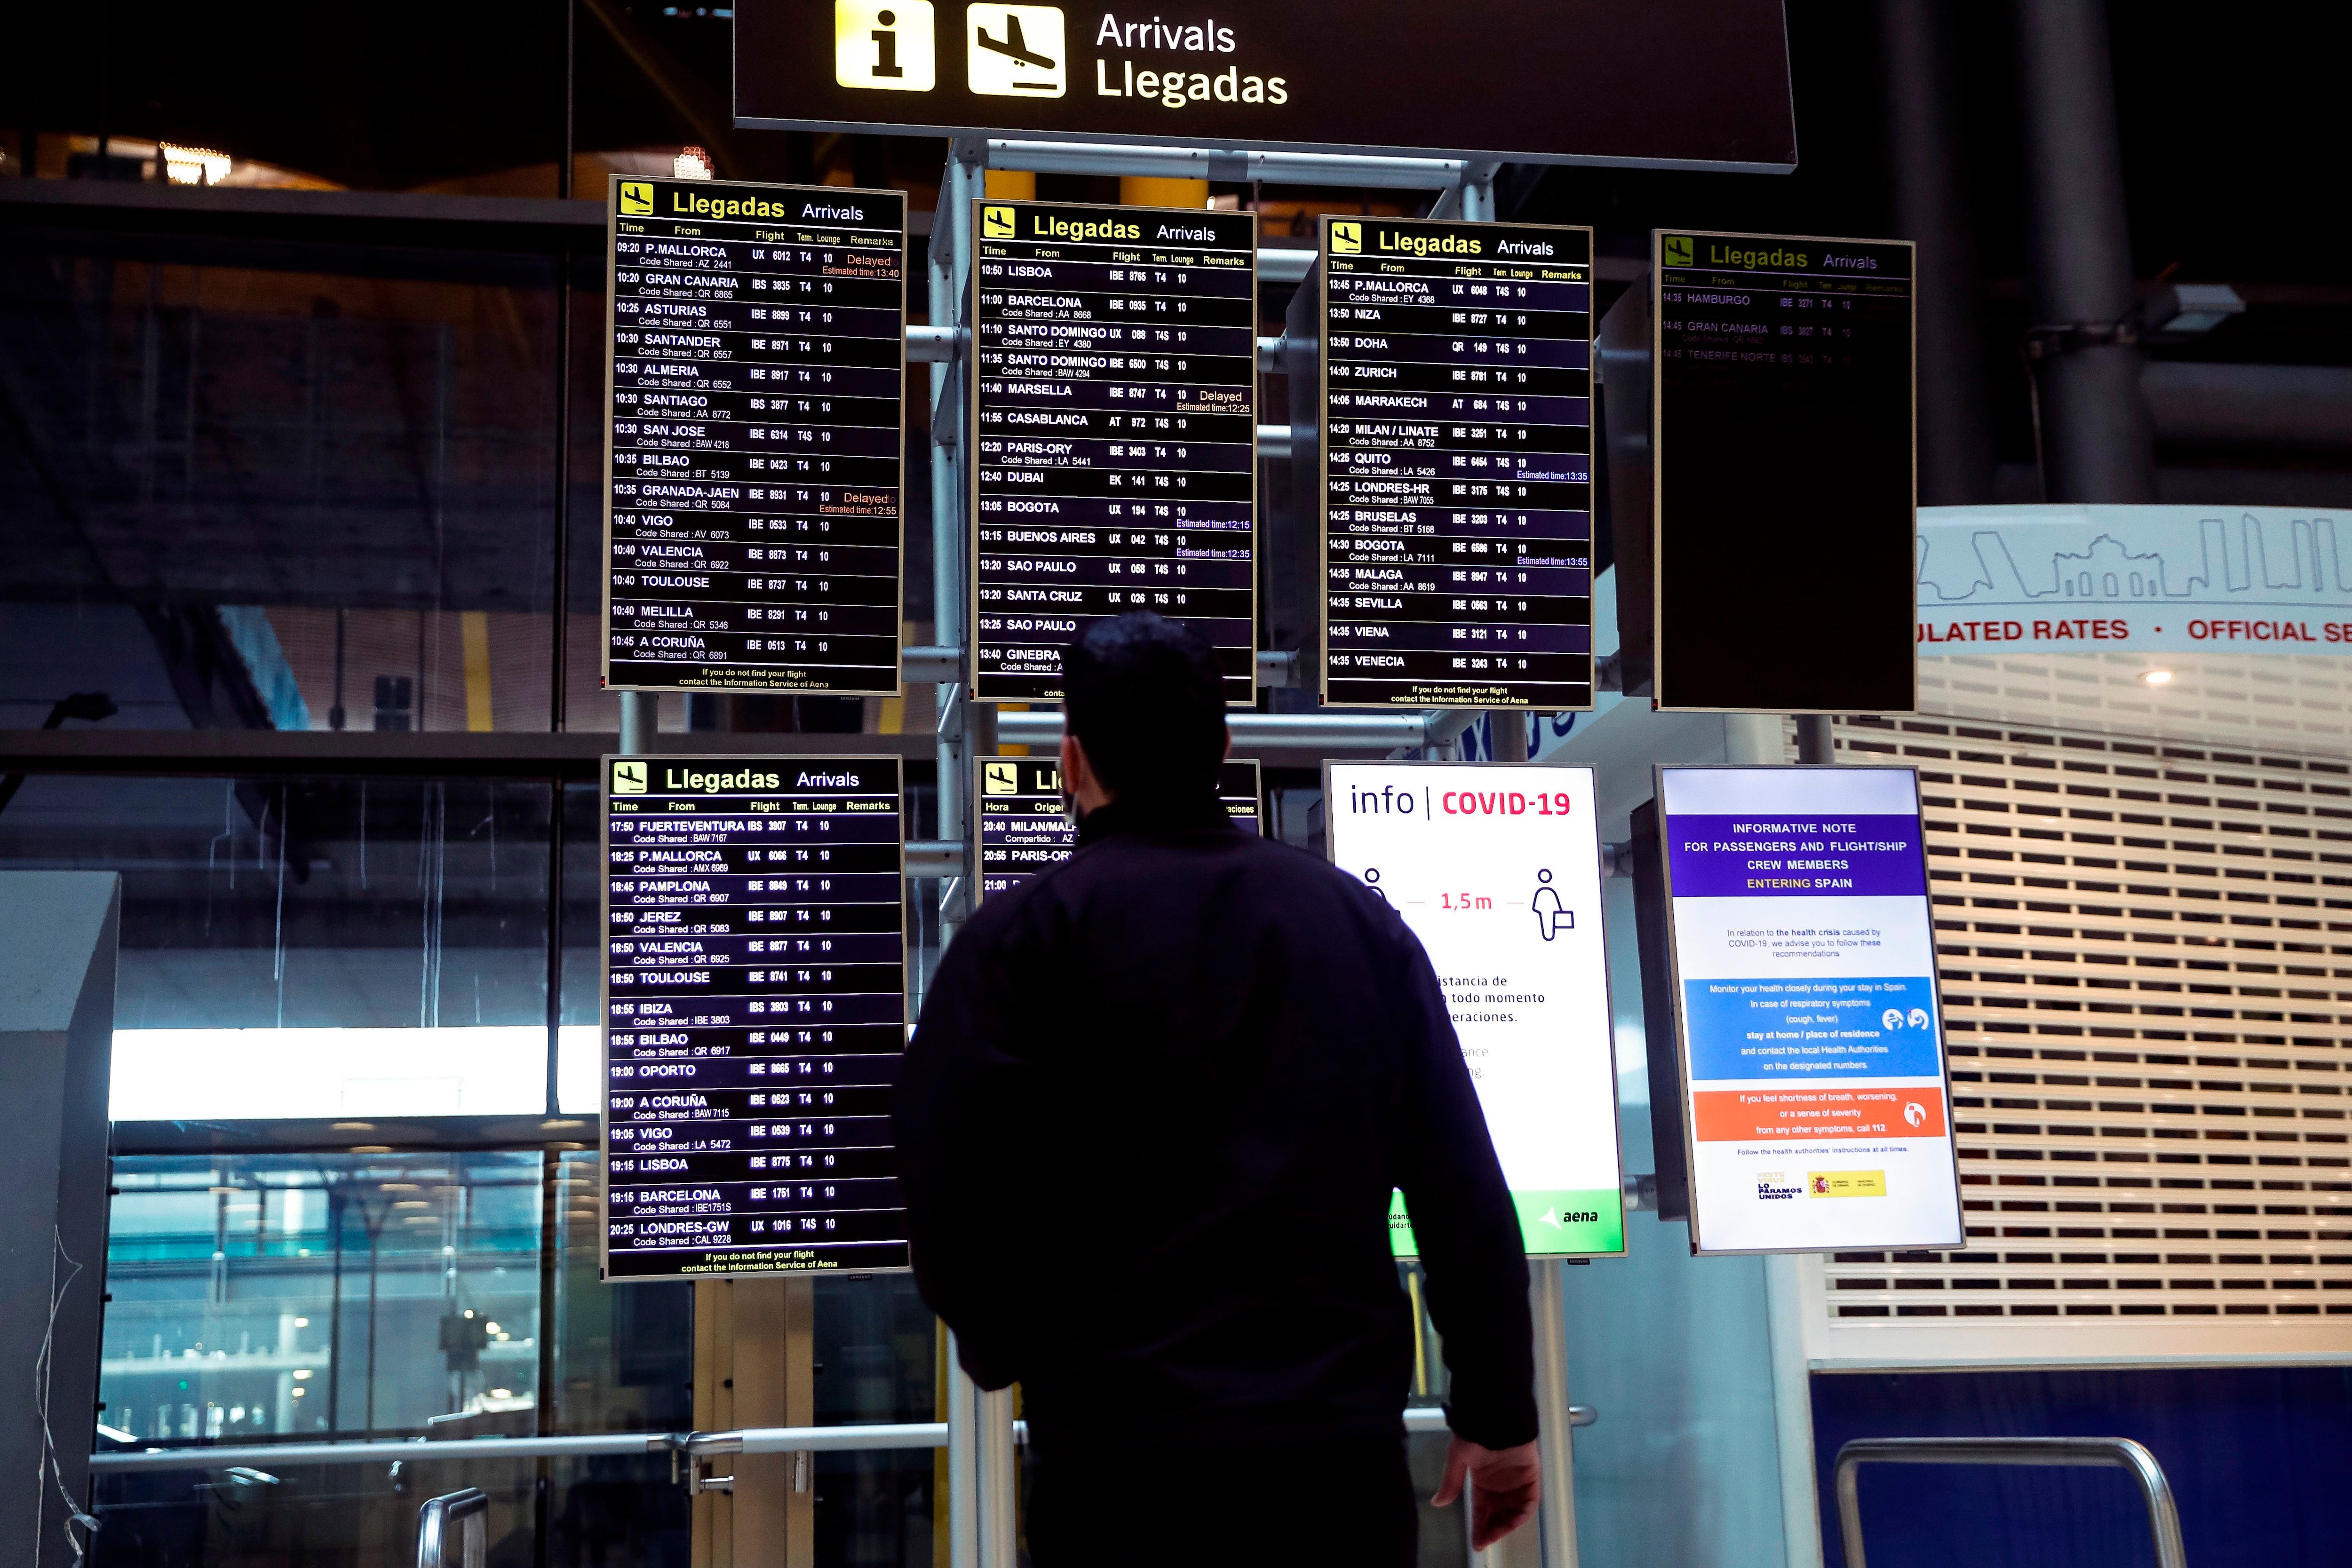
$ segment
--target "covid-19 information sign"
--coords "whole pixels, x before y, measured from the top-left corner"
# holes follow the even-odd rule
[[[1693,1249],[1706,1252],[1951,1247],[1963,1237],[1916,772],[1907,768],[1659,768],[1657,784],[1689,1169]]]
[[[1420,940],[1433,966],[1519,1215],[1528,1253],[1537,1256],[1612,1254],[1625,1249],[1615,1082],[1592,771],[1575,768],[1510,768],[1484,763],[1330,763],[1325,768],[1327,825],[1332,862],[1380,894]],[[1392,1221],[1399,1255],[1416,1251],[1402,1200]]]

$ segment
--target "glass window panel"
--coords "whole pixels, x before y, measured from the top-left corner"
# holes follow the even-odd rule
[[[145,1443],[372,1434],[465,1435],[533,1431],[538,1391],[540,1154],[127,1155],[116,1163],[100,1391],[107,1427]]]
[[[235,188],[493,189],[551,196],[562,137],[565,33],[561,9],[527,5],[478,7],[447,0],[423,0],[394,11],[361,7],[324,10],[272,0],[240,7],[232,22],[215,12],[143,0],[113,0],[105,8],[47,7],[26,14],[16,47],[49,67],[23,76],[13,97],[43,135],[36,163],[45,176],[151,178],[157,140],[229,154],[228,164],[207,172],[208,183]],[[99,165],[97,137],[110,132],[110,167]],[[193,183],[194,168],[168,171]]]
[[[545,1109],[549,783],[470,779],[157,779],[34,776],[0,811],[0,869],[113,869],[124,876],[112,1110],[117,1119],[540,1113]]]
[[[37,727],[68,693],[106,693],[112,727],[545,731],[551,719],[554,556],[554,261],[205,236],[144,240],[44,231],[0,272],[0,515],[19,567],[0,601],[0,727]]]

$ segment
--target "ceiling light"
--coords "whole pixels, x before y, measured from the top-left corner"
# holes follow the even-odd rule
[[[173,183],[194,185],[217,185],[223,183],[229,173],[232,161],[229,155],[212,149],[188,148],[163,142],[160,148],[169,181]]]
[[[2174,678],[2174,672],[2168,669],[2152,669],[2143,673],[2139,678],[2144,683],[2152,686],[2159,686],[2170,684]]]

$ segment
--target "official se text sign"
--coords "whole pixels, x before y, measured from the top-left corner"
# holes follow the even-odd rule
[[[733,86],[737,123],[763,129],[879,130],[936,135],[971,130],[1020,138],[1367,153],[1430,152],[1559,162],[1783,171],[1795,165],[1796,148],[1782,0],[1654,0],[1636,5],[1585,0],[1548,8],[1483,0],[1433,6],[1406,0],[1359,0],[1343,8],[1291,0],[1195,13],[936,0],[737,0]]]

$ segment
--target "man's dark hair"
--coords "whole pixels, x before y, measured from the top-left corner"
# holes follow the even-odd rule
[[[1213,794],[1225,748],[1225,695],[1214,648],[1197,631],[1146,612],[1133,612],[1093,624],[1064,652],[1066,722],[1102,784],[1122,799],[1171,799]]]

